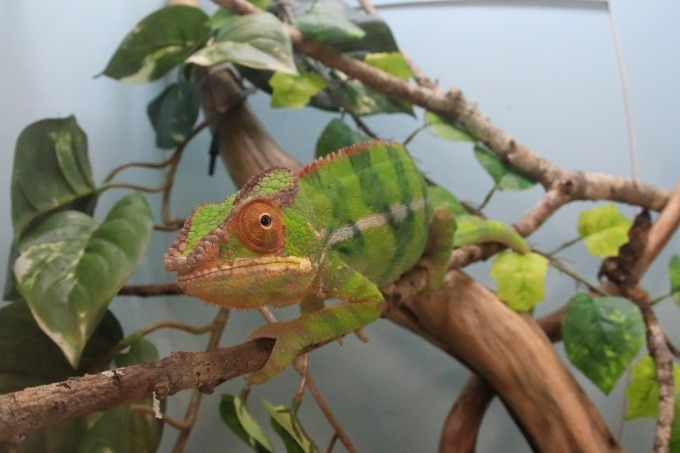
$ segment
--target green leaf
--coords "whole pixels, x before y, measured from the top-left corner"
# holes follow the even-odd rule
[[[429,130],[436,136],[445,140],[452,141],[464,141],[473,142],[476,140],[466,132],[462,126],[456,123],[449,121],[442,117],[432,112],[426,112],[426,120],[429,126]]]
[[[122,339],[123,335],[121,327],[114,315],[107,311],[85,346],[78,369],[74,370],[56,345],[38,326],[27,304],[22,301],[17,301],[0,308],[0,371],[0,394],[20,390],[26,387],[61,381],[73,376],[102,371],[108,368],[108,360],[104,360]]]
[[[563,319],[562,330],[566,352],[571,362],[580,370],[599,388],[606,394],[611,391],[622,374],[635,357],[645,341],[645,328],[639,309],[627,299],[619,297],[606,297],[594,298],[582,292],[573,297],[569,302]]]
[[[337,86],[332,87],[333,95],[317,96],[313,99],[315,99],[319,108],[327,108],[333,110],[347,110],[359,116],[363,116],[381,113],[402,113],[413,114],[413,110],[411,105],[387,96],[362,84],[358,80],[350,79],[344,74],[337,71],[333,71],[333,75],[338,81]]]
[[[379,53],[373,53],[369,54],[365,57],[364,62],[369,65],[382,70],[403,80],[407,80],[411,77],[413,77],[413,73],[407,64],[401,52],[383,52]]]
[[[73,116],[63,119],[48,119],[39,121],[26,127],[19,136],[15,150],[11,188],[12,216],[15,240],[17,240],[47,214],[66,209],[73,209],[92,214],[96,201],[96,191],[87,152],[87,138]]]
[[[138,338],[130,344],[128,352],[119,354],[115,359],[117,367],[123,367],[158,360],[159,356],[156,346],[150,341],[144,338]]]
[[[227,62],[235,63],[252,68],[296,74],[297,70],[292,55],[292,46],[289,34],[284,24],[270,13],[263,12],[244,16],[235,16],[227,19],[215,38],[215,42],[207,46],[190,56],[186,61],[202,66],[211,66]]]
[[[333,10],[322,5],[316,4],[299,15],[295,16],[293,20],[294,25],[298,28],[305,37],[321,43],[330,44],[360,39],[366,36],[366,32],[354,24],[341,13]]]
[[[288,453],[314,453],[319,451],[317,447],[304,431],[298,419],[291,414],[290,410],[282,406],[274,406],[265,400],[263,403],[271,418],[271,425],[284,442]]]
[[[652,356],[646,355],[631,369],[631,379],[625,391],[625,395],[628,401],[625,417],[628,420],[645,417],[654,418],[658,418],[659,391],[658,383],[657,368]],[[673,363],[674,393],[677,396],[680,392],[680,365]]]
[[[204,44],[208,39],[210,30],[206,24],[208,17],[203,11],[198,8],[184,5],[175,5],[162,8],[144,18],[124,39],[108,63],[103,74],[112,78],[126,82],[137,83],[144,83],[158,79],[167,73],[174,67],[182,62],[198,47]]]
[[[515,311],[527,311],[544,299],[544,282],[547,270],[548,259],[535,253],[527,253],[523,255],[507,252],[503,252],[498,255],[493,262],[490,274],[497,282],[497,296]]]
[[[620,247],[628,242],[628,231],[632,225],[632,221],[619,212],[613,204],[609,204],[604,206],[584,211],[580,213],[577,227],[579,235],[583,238],[586,246],[589,253],[595,256],[606,257],[617,255]]]
[[[535,182],[518,172],[508,165],[500,161],[494,153],[477,143],[474,148],[475,156],[480,164],[494,180],[499,190],[522,190],[530,188],[534,186]]]
[[[222,396],[220,407],[220,415],[224,423],[243,441],[247,444],[255,451],[259,453],[273,452],[273,449],[269,441],[260,428],[248,412],[240,398],[226,394]]]
[[[307,105],[312,97],[326,86],[324,79],[320,74],[311,72],[302,72],[298,75],[285,73],[276,71],[270,79],[269,83],[272,89],[271,107],[302,108]]]
[[[147,106],[147,114],[156,133],[156,143],[159,148],[174,148],[183,142],[191,131],[198,117],[200,104],[198,92],[193,85],[184,81],[172,83],[157,97]]]
[[[359,131],[352,129],[341,119],[335,118],[328,123],[322,132],[316,144],[315,158],[322,157],[330,153],[346,147],[361,143],[367,142],[372,140],[372,138]]]
[[[676,304],[680,306],[680,255],[675,254],[671,259],[669,263],[669,273],[671,284],[671,293],[674,300]]]
[[[19,288],[42,330],[60,347],[72,366],[77,367],[85,343],[104,314],[109,302],[125,282],[148,247],[152,225],[151,213],[145,199],[137,192],[118,201],[100,226],[91,217],[76,211],[64,211],[53,214],[19,242],[20,255],[13,266]]]
[[[214,30],[218,30],[223,27],[228,20],[236,15],[230,11],[223,8],[218,8],[215,12],[208,20],[206,24]],[[269,0],[249,0],[247,1],[263,11],[267,11],[269,4]]]

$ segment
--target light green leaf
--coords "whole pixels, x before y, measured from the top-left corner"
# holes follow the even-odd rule
[[[620,247],[628,242],[628,231],[632,225],[632,221],[619,212],[613,204],[609,204],[601,207],[587,210],[580,213],[577,227],[579,235],[583,238],[586,246],[589,253],[595,256],[606,257],[617,255]]]
[[[226,21],[235,16],[235,14],[224,8],[218,8],[215,12],[208,20],[206,24],[214,30],[217,30],[223,27]],[[249,0],[247,1],[263,11],[267,11],[269,4],[269,0]]]
[[[669,263],[669,273],[671,285],[671,293],[674,300],[676,304],[680,306],[680,255],[675,254],[671,259]]]
[[[316,144],[316,148],[315,157],[318,158],[343,148],[361,143],[367,142],[372,140],[372,138],[359,131],[352,129],[341,119],[335,118],[328,123],[322,132]]]
[[[465,141],[472,142],[476,140],[464,130],[462,126],[447,120],[437,114],[430,112],[426,112],[426,120],[429,126],[429,130],[436,136],[445,140],[452,141]]]
[[[102,224],[98,225],[91,217],[76,211],[62,211],[50,216],[19,242],[20,255],[13,268],[21,292],[42,330],[58,345],[74,368],[78,365],[83,347],[106,311],[109,302],[125,282],[148,247],[152,225],[151,213],[145,199],[137,192],[125,197],[116,203]]]
[[[273,449],[269,441],[247,410],[240,398],[232,395],[224,394],[220,404],[220,415],[223,421],[238,437],[252,448],[255,452],[262,453],[273,452]]]
[[[203,66],[211,66],[227,62],[234,63],[253,68],[297,74],[297,70],[293,60],[290,36],[284,24],[270,13],[261,12],[256,14],[227,18],[215,37],[215,42],[203,48],[189,57],[187,62]]]
[[[535,253],[527,253],[523,255],[507,252],[503,252],[498,255],[493,262],[490,274],[497,282],[497,296],[515,311],[527,311],[544,299],[544,282],[547,270],[548,259]]]
[[[121,81],[135,83],[145,83],[160,78],[177,65],[181,63],[198,47],[207,41],[210,31],[206,23],[208,16],[199,8],[183,5],[175,5],[161,8],[143,19],[124,39],[108,63],[102,74]]]
[[[651,356],[646,355],[631,369],[631,380],[625,391],[625,395],[628,401],[625,417],[628,420],[645,417],[654,418],[658,418],[659,391],[656,364]],[[674,395],[680,394],[680,365],[673,363],[674,387]]]
[[[274,429],[284,442],[289,453],[315,453],[319,451],[316,446],[303,430],[302,426],[297,418],[292,416],[290,410],[282,406],[274,406],[265,400],[263,403],[265,408],[269,413],[271,417],[271,422]]]
[[[200,104],[198,92],[193,85],[184,81],[172,83],[157,97],[147,106],[147,114],[156,133],[156,143],[159,148],[174,148],[183,142],[191,131],[198,117]]]
[[[313,96],[326,87],[326,83],[321,75],[313,72],[302,72],[298,75],[285,73],[276,71],[269,81],[272,90],[271,107],[302,108],[308,104],[312,96]]]
[[[645,328],[639,309],[627,299],[619,297],[604,297],[594,298],[582,292],[573,297],[569,302],[563,319],[562,330],[566,352],[571,362],[607,395],[611,391],[622,374],[635,357],[645,341]]]
[[[475,156],[479,163],[494,180],[499,190],[524,190],[534,186],[536,183],[506,164],[500,161],[496,154],[477,143],[474,148]]]
[[[26,127],[19,136],[15,150],[11,190],[12,208],[12,219],[16,241],[43,216],[58,210],[73,209],[89,213],[93,212],[96,201],[96,193],[87,152],[87,138],[73,116],[63,119],[53,119],[41,120]]]
[[[382,52],[369,54],[365,57],[364,62],[369,65],[382,70],[403,80],[407,80],[411,77],[413,77],[413,73],[405,61],[401,52]]]
[[[302,33],[305,37],[321,43],[330,44],[363,38],[366,34],[362,29],[352,23],[342,14],[325,7],[322,5],[316,4],[309,9],[293,18],[293,23]]]

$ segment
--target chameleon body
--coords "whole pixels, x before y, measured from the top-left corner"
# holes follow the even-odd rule
[[[266,365],[249,378],[252,383],[264,382],[280,372],[307,346],[332,340],[355,331],[380,317],[384,302],[379,287],[396,279],[415,264],[423,254],[434,217],[434,208],[428,200],[428,187],[405,148],[397,143],[372,142],[341,150],[319,159],[295,175],[286,169],[274,168],[258,173],[236,194],[219,203],[199,205],[186,221],[177,239],[165,256],[165,269],[177,272],[178,285],[188,294],[225,307],[247,309],[268,305],[283,306],[300,303],[302,316],[291,321],[266,325],[254,332],[250,338],[276,338],[275,346]],[[443,277],[453,240],[454,224],[451,216],[444,214],[441,221],[440,252],[432,254],[438,280]],[[338,299],[341,303],[325,306],[326,299]]]
[[[275,338],[274,348],[264,367],[250,376],[250,383],[263,383],[279,373],[310,345],[327,342],[357,330],[379,318],[385,305],[379,287],[395,280],[420,260],[429,272],[430,288],[438,287],[445,273],[453,244],[455,225],[450,207],[434,207],[429,195],[430,189],[405,148],[398,143],[370,142],[341,150],[316,160],[296,175],[286,169],[272,168],[253,176],[239,192],[220,203],[199,205],[191,214],[173,245],[165,255],[165,269],[176,272],[178,284],[186,293],[213,304],[231,308],[250,309],[268,305],[279,307],[299,303],[302,315],[294,320],[266,325],[256,330],[250,338]],[[337,299],[341,303],[325,306],[326,299]]]

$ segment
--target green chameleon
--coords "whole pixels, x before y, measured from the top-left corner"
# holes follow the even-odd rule
[[[454,243],[455,224],[453,215],[459,206],[453,197],[442,189],[427,184],[406,149],[398,143],[371,142],[346,148],[318,159],[296,175],[286,169],[272,168],[253,176],[239,192],[220,203],[199,205],[190,215],[164,260],[166,270],[177,272],[177,282],[184,291],[209,303],[231,308],[250,309],[268,305],[278,307],[300,303],[301,317],[290,321],[269,324],[255,330],[250,338],[274,338],[276,343],[266,364],[250,376],[250,383],[263,383],[279,373],[310,345],[326,342],[356,331],[379,318],[384,308],[384,298],[378,288],[395,280],[418,263],[428,269],[430,291],[441,285]],[[476,220],[464,235],[456,238],[457,244],[498,240],[526,252],[526,245],[515,231]],[[325,306],[326,299],[338,299],[341,303]]]

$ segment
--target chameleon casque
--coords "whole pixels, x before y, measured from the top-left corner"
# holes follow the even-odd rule
[[[250,338],[274,338],[276,343],[264,367],[250,376],[250,383],[262,383],[277,375],[308,346],[332,340],[357,330],[379,318],[384,308],[384,299],[379,287],[391,282],[420,261],[429,269],[429,289],[438,288],[445,274],[453,243],[455,223],[448,207],[435,207],[431,190],[405,148],[396,142],[370,142],[346,148],[316,160],[296,175],[286,169],[272,168],[254,175],[239,192],[220,203],[199,205],[190,215],[164,260],[166,270],[176,272],[178,285],[188,294],[209,303],[236,309],[251,309],[267,305],[279,307],[300,303],[301,317],[290,321],[269,324],[255,330]],[[327,299],[338,299],[340,303],[326,306]]]

